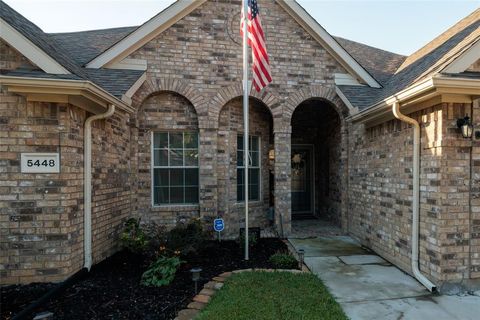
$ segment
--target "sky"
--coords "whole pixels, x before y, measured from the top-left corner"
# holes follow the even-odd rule
[[[380,0],[372,1],[350,0],[297,0],[330,34],[342,37],[393,52],[406,55],[413,53],[435,37],[480,6],[480,0]],[[173,2],[172,0],[3,0],[46,32],[68,32],[117,27],[140,25]],[[260,12],[262,0],[258,0]]]

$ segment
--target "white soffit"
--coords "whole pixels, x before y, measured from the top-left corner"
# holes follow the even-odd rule
[[[124,38],[89,62],[86,66],[88,68],[100,68],[108,64],[112,64],[120,61],[155,37],[159,34],[167,29],[175,23],[207,1],[207,0],[179,0],[142,25]]]
[[[70,74],[70,72],[50,56],[33,43],[5,21],[0,18],[0,37],[5,41],[46,73],[55,74]]]

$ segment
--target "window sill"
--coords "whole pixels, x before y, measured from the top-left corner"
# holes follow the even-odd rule
[[[260,200],[251,201],[250,199],[249,203],[249,207],[259,207],[264,205],[264,202]],[[234,204],[234,207],[239,208],[245,207],[245,202],[238,202]]]
[[[179,204],[172,204],[170,205],[155,205],[151,207],[152,212],[153,211],[187,211],[200,210],[200,205],[198,204],[183,204],[185,205]]]

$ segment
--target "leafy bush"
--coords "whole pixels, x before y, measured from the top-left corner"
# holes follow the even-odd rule
[[[209,238],[208,232],[204,231],[202,222],[198,219],[192,219],[189,223],[185,224],[180,223],[167,234],[166,239],[166,246],[169,251],[173,252],[177,255],[186,256],[197,253],[204,244]]]
[[[154,286],[158,287],[170,284],[173,280],[176,272],[178,268],[182,262],[179,257],[169,257],[161,256],[154,262],[149,266],[149,269],[142,274],[141,284],[145,286]]]
[[[285,253],[276,253],[271,256],[270,255],[269,262],[277,269],[294,269],[298,268],[298,261],[292,255]]]
[[[138,253],[144,251],[148,244],[148,239],[146,235],[140,226],[140,219],[130,218],[125,223],[125,228],[120,237],[121,242],[123,247],[130,251],[134,253]]]
[[[256,233],[249,232],[249,239],[248,237],[249,243],[249,247],[254,247],[257,243],[258,239]],[[239,237],[239,244],[241,248],[244,248],[245,246],[245,236],[243,232]]]

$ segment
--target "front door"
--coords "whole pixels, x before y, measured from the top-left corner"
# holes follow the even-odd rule
[[[314,210],[313,195],[313,178],[314,174],[313,169],[313,145],[292,145],[291,162],[291,167],[292,171],[291,176],[291,186],[292,216],[297,217],[305,215],[312,215]]]

